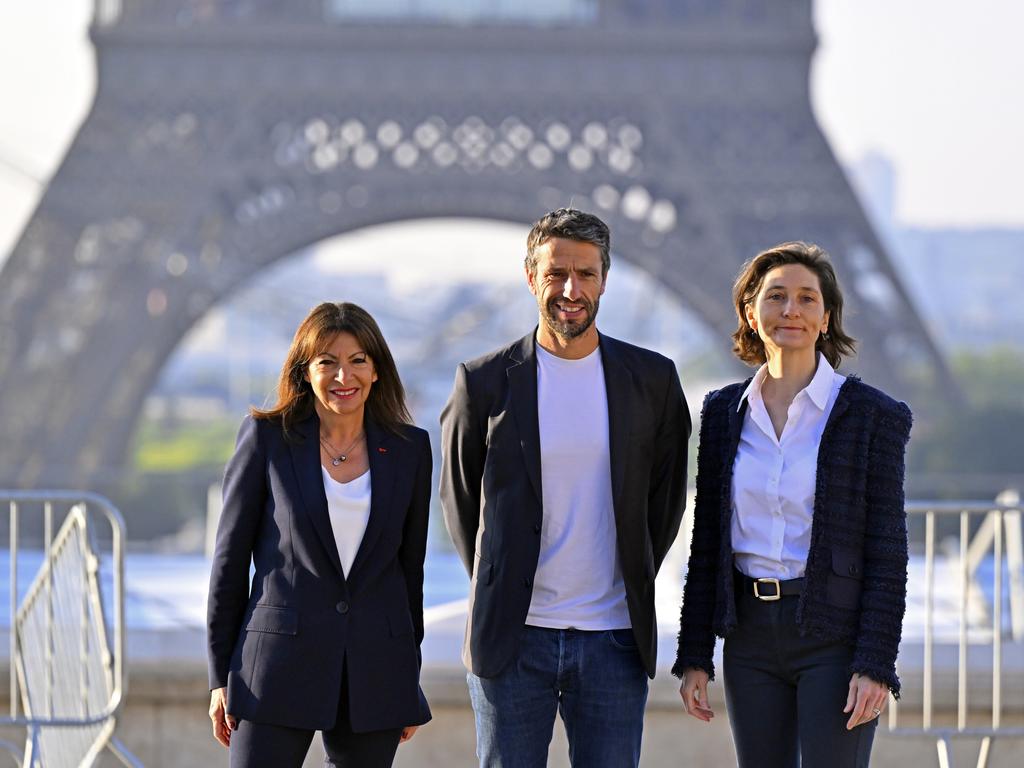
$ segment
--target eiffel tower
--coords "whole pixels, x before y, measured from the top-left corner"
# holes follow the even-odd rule
[[[850,329],[861,341],[861,354],[848,368],[896,394],[907,393],[910,378],[925,376],[955,392],[945,365],[864,214],[812,114],[807,74],[816,43],[808,0],[98,0],[91,32],[97,55],[98,89],[93,107],[0,274],[0,486],[80,485],[121,468],[144,399],[182,336],[214,305],[259,270],[314,242],[371,225],[436,216],[465,216],[524,223],[567,201],[601,215],[611,226],[616,256],[650,273],[721,335],[735,327],[729,287],[740,263],[768,245],[793,238],[814,241],[829,249],[849,297]]]

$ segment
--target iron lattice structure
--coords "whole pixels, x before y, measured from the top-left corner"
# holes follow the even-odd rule
[[[598,213],[611,225],[616,255],[648,271],[723,335],[735,327],[729,287],[741,261],[767,246],[790,238],[816,241],[829,249],[849,295],[852,331],[863,343],[852,369],[899,395],[912,369],[948,382],[942,362],[816,123],[809,102],[808,69],[816,43],[809,0],[569,0],[565,17],[536,21],[483,16],[452,24],[433,18],[368,19],[345,11],[346,0],[98,0],[91,33],[97,50],[98,88],[95,103],[0,275],[0,485],[29,486],[84,483],[121,465],[144,399],[176,344],[209,308],[262,268],[306,245],[369,225],[423,217],[467,216],[526,223],[552,207],[569,203]]]

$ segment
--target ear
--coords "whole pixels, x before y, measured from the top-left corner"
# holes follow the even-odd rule
[[[538,296],[538,291],[536,283],[536,271],[532,272],[528,267],[524,266],[524,270],[528,286],[530,291],[534,296]]]
[[[756,317],[752,301],[744,307],[744,313],[749,326],[754,330],[757,331]]]
[[[826,311],[824,314],[821,331],[823,333],[827,332],[830,319],[830,311]]]
[[[599,295],[603,295],[606,289],[608,272],[606,271],[602,277],[601,287],[600,290]]]

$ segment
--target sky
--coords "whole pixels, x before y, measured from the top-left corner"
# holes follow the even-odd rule
[[[871,150],[889,157],[898,175],[894,217],[900,224],[927,227],[1024,227],[1024,147],[1024,103],[1011,80],[1011,73],[1024,74],[1024,3],[1003,0],[815,0],[815,20],[820,43],[811,71],[812,99],[816,115],[841,162],[852,163]],[[75,131],[89,110],[95,87],[94,61],[86,30],[94,0],[10,0],[0,3],[0,262],[6,256],[36,204],[44,180],[56,169]]]

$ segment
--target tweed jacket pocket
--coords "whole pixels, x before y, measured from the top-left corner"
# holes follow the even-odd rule
[[[848,609],[855,610],[860,607],[860,599],[863,575],[863,565],[861,555],[857,552],[840,548],[832,548],[831,553],[831,571],[828,576],[826,598],[828,603]]]

